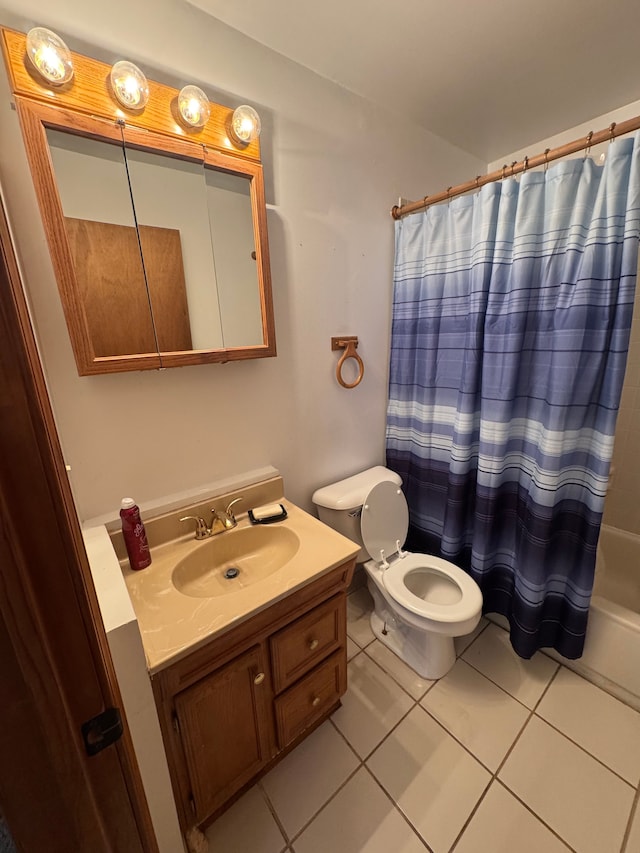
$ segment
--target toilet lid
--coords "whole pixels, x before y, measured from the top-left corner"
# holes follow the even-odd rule
[[[377,562],[381,559],[380,553],[383,549],[386,560],[398,550],[397,542],[403,545],[407,535],[409,524],[409,515],[406,500],[399,486],[391,481],[384,481],[376,484],[369,492],[364,502],[361,517],[361,526],[362,540],[371,558]]]

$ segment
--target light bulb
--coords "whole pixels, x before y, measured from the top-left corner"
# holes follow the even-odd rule
[[[30,30],[26,38],[26,52],[30,61],[39,74],[52,84],[61,85],[69,81],[73,76],[73,66],[70,52],[64,41],[53,32],[43,27],[37,27]]]
[[[118,61],[112,68],[110,76],[113,91],[120,104],[129,109],[140,110],[146,106],[149,95],[149,90],[147,80],[143,72],[133,63],[126,61]]]
[[[237,141],[243,144],[248,144],[259,136],[261,128],[261,122],[258,114],[251,106],[245,105],[241,105],[233,113],[231,124],[232,132]]]
[[[210,107],[208,99],[205,93],[198,87],[194,85],[188,85],[181,90],[178,96],[178,108],[181,116],[185,123],[193,127],[203,127],[209,119],[210,113]]]

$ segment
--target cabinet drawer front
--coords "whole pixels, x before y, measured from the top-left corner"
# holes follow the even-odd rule
[[[284,748],[310,725],[336,703],[347,687],[346,663],[346,649],[342,648],[299,682],[275,700],[275,707],[279,747]]]
[[[276,634],[270,641],[274,692],[278,693],[288,687],[323,659],[346,643],[346,599],[344,595],[338,595],[313,610]]]

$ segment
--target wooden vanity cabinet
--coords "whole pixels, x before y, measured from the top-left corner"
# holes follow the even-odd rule
[[[346,691],[346,595],[356,561],[349,560],[151,677],[182,831],[207,824],[235,795],[272,765],[339,706],[340,696]]]

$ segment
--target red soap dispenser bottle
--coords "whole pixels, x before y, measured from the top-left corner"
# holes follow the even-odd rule
[[[151,564],[151,557],[145,529],[140,516],[139,508],[132,498],[123,498],[121,504],[120,516],[122,523],[122,531],[131,567],[133,571],[144,569]]]

